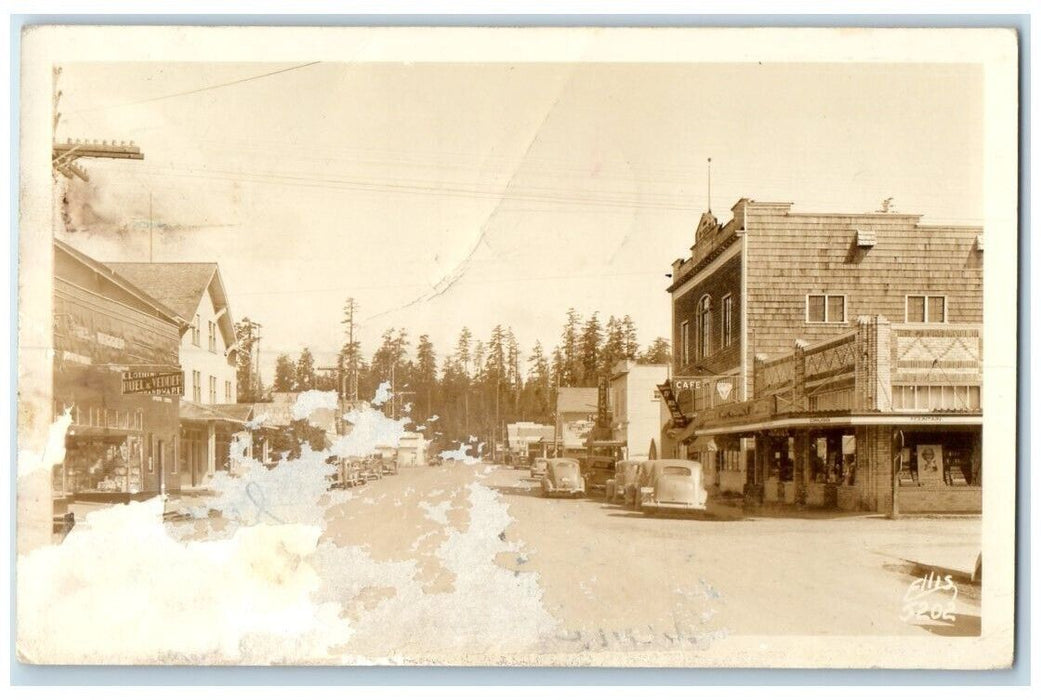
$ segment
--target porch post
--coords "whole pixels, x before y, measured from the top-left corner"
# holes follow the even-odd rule
[[[207,474],[212,476],[215,472],[216,458],[216,430],[214,421],[207,422]]]

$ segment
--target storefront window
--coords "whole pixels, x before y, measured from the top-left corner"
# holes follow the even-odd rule
[[[116,439],[110,438],[70,436],[68,440],[64,470],[64,491],[68,493],[99,492],[136,492],[141,490],[141,447],[140,438],[132,436]]]
[[[809,468],[810,469],[809,480],[815,483],[841,484],[852,485],[855,479],[856,455],[856,440],[854,434],[844,434],[840,432],[832,432],[824,435],[811,436],[810,443]]]
[[[982,477],[979,434],[954,432],[906,432],[904,447],[894,455],[895,465],[898,470],[898,483],[903,487],[930,487],[935,488],[973,486],[980,486]]]

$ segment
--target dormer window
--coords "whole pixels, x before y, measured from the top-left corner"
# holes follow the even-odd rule
[[[877,237],[875,231],[871,230],[856,230],[856,244],[858,248],[863,248],[865,249],[874,247],[877,243]]]

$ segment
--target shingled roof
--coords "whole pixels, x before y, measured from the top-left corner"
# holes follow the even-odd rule
[[[227,294],[216,262],[172,262],[156,263],[110,262],[105,264],[118,274],[174,310],[182,317],[191,322],[207,289],[212,289],[214,304],[218,307],[228,307]],[[229,309],[218,321],[226,346],[231,347],[235,340],[234,323]]]
[[[184,318],[189,319],[193,318],[202,296],[209,285],[217,269],[217,264],[213,262],[203,263],[144,263],[108,262],[108,266],[119,274],[178,312]]]
[[[594,387],[562,387],[558,390],[557,405],[557,412],[562,413],[596,413],[598,405],[598,389]]]

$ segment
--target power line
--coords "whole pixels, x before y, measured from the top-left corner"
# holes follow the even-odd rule
[[[70,112],[70,114],[79,114],[87,112],[121,108],[154,102],[201,93],[268,77],[311,66],[316,65],[321,61],[314,61],[262,74],[250,76],[232,81],[161,96],[117,104],[86,108]]]

